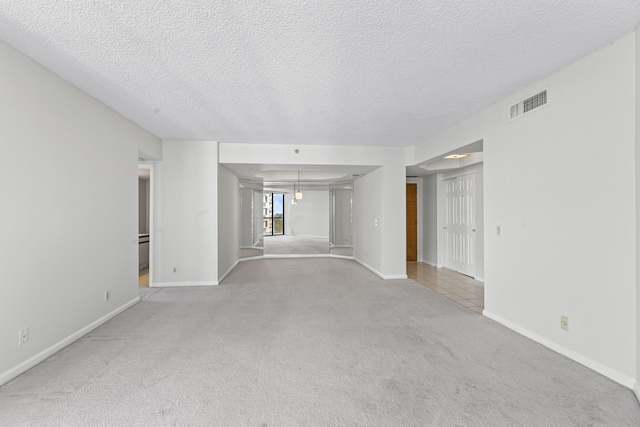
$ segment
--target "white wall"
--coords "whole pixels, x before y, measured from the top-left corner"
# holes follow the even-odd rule
[[[422,178],[422,218],[423,229],[421,235],[423,251],[421,261],[433,266],[437,266],[437,236],[438,232],[437,227],[437,175],[431,175]]]
[[[153,286],[184,286],[217,284],[218,278],[217,262],[218,258],[218,169],[217,142],[207,141],[163,141],[163,161],[156,164],[154,175],[159,190],[154,199],[154,208],[153,241],[155,258]]]
[[[137,302],[138,212],[137,158],[141,147],[159,154],[160,140],[4,43],[0,41],[0,105],[2,153],[0,157],[0,261],[0,385],[79,337],[119,310]],[[29,342],[18,347],[18,330],[29,327]],[[104,293],[110,290],[110,301],[104,302]]]
[[[353,204],[354,228],[354,258],[373,269],[380,274],[383,267],[384,246],[382,228],[382,219],[380,215],[383,203],[383,198],[379,196],[383,178],[383,172],[380,168],[354,180],[354,200]],[[406,246],[403,251],[406,255]]]
[[[319,146],[307,145],[299,147],[288,145],[242,144],[220,143],[220,162],[232,164],[307,165],[351,165],[380,166],[375,172],[375,179],[365,179],[366,195],[376,200],[368,200],[367,205],[375,205],[376,209],[373,213],[379,221],[378,226],[357,216],[354,209],[354,228],[358,223],[363,236],[371,234],[379,236],[381,256],[375,256],[376,264],[372,265],[362,259],[356,258],[383,277],[388,278],[399,278],[406,277],[405,183],[406,179],[405,149],[389,147]],[[358,252],[358,235],[354,229],[354,253],[365,253],[365,247]],[[375,181],[374,187],[369,188],[370,181]],[[365,210],[361,209],[362,215],[368,215]],[[354,201],[362,197],[355,194]],[[298,155],[293,151],[299,149]]]
[[[297,236],[316,237],[328,238],[329,234],[329,193],[327,190],[321,191],[304,190],[303,193],[303,198],[295,205],[291,203],[292,193],[287,193],[285,199],[284,207],[285,211],[285,234]]]
[[[148,233],[149,214],[148,211],[148,201],[149,181],[147,180],[139,179],[138,182],[138,229],[140,234]]]
[[[236,176],[223,166],[219,166],[218,171],[218,279],[222,279],[230,270],[235,264],[239,258],[240,222],[240,204],[239,181]]]
[[[636,135],[635,147],[636,197],[636,378],[634,389],[637,397],[640,401],[640,233],[640,137],[640,24],[636,29],[635,33],[636,37],[635,40],[636,70],[636,104],[635,119],[636,127],[635,131]]]
[[[240,223],[240,247],[247,248],[251,248],[253,245],[253,207],[252,203],[253,195],[253,189],[249,188],[242,188],[240,191],[241,218]]]
[[[635,172],[635,53],[634,35],[630,35],[487,109],[428,141],[415,151],[418,162],[425,156],[436,157],[435,147],[448,151],[480,139],[484,139],[485,241],[485,314],[530,337],[628,386],[636,376],[636,319]],[[509,123],[508,118],[509,106],[545,88],[549,88],[549,106]],[[569,332],[559,329],[562,315],[569,317]],[[495,225],[502,225],[502,238],[495,235]]]
[[[333,201],[333,210],[335,215],[334,220],[334,230],[335,234],[333,243],[337,246],[352,246],[352,190],[348,189],[335,189],[332,190],[334,198]]]

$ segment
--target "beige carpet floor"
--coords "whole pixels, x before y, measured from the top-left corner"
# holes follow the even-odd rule
[[[0,388],[0,426],[503,426],[640,426],[640,406],[632,391],[465,308],[411,280],[383,281],[353,261],[330,258],[266,259],[242,262],[219,287],[164,288],[144,294],[143,301],[6,385]]]
[[[264,255],[305,254],[329,254],[329,238],[298,236],[281,235],[279,236],[264,236]]]

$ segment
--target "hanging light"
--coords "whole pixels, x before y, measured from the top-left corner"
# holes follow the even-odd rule
[[[298,171],[298,192],[295,193],[295,199],[297,200],[301,200],[302,198],[302,194],[300,186],[300,171]],[[294,186],[295,187],[295,183],[294,182]],[[294,191],[295,191],[295,189],[294,187]]]
[[[293,204],[297,204],[297,200],[296,185],[295,180],[294,183],[294,197],[292,199],[291,203]]]

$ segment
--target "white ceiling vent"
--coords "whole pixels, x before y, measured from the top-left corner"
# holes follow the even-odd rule
[[[510,107],[510,119],[512,120],[525,114],[530,112],[535,109],[547,104],[547,90],[542,91]]]

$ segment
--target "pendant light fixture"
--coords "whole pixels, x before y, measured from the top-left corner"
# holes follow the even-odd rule
[[[295,181],[294,180],[293,191],[294,195],[291,202],[293,204],[297,204],[297,200],[296,185]]]
[[[301,200],[302,198],[302,194],[300,186],[300,171],[298,171],[298,191],[296,192],[295,193],[295,199],[297,200]],[[295,187],[295,184],[294,182],[294,186]],[[295,190],[295,188],[294,188],[294,192]]]

